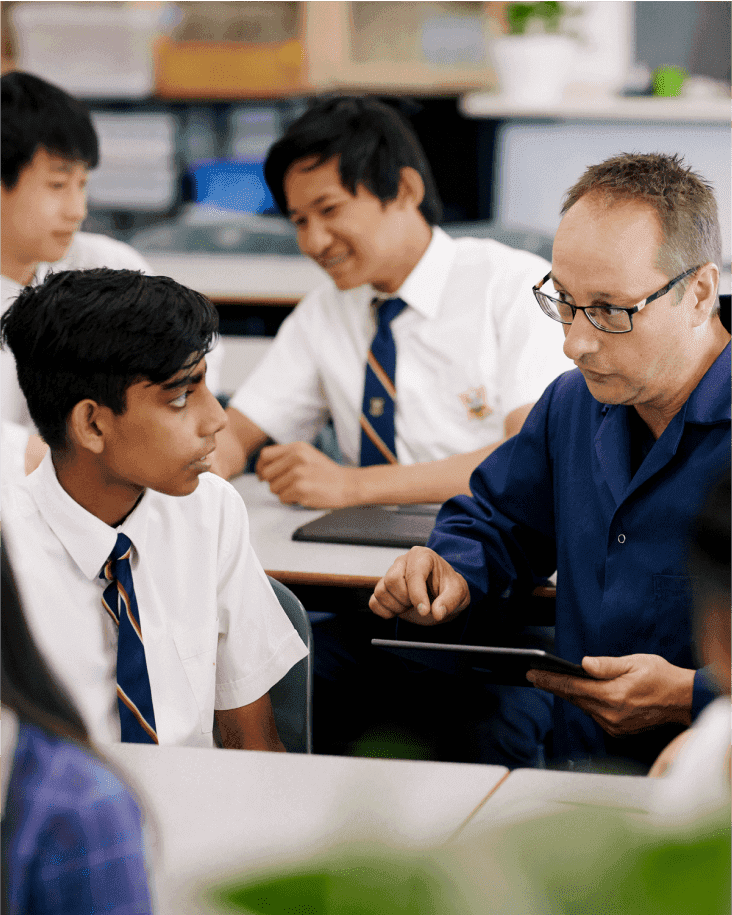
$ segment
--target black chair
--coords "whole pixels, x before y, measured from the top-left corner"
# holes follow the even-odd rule
[[[269,692],[279,736],[288,752],[312,753],[312,706],[313,684],[314,645],[310,620],[300,600],[282,583],[268,576],[271,585],[283,609],[308,649],[308,655],[294,665],[282,679],[271,688]]]

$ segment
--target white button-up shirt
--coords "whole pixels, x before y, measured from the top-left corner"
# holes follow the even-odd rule
[[[409,305],[391,324],[397,352],[395,433],[397,457],[402,464],[436,460],[483,447],[503,437],[505,416],[514,409],[537,400],[545,388],[558,374],[575,367],[562,353],[563,336],[561,326],[542,315],[530,288],[550,270],[547,261],[533,254],[511,248],[492,240],[453,239],[436,227],[429,248],[397,293]],[[376,293],[370,284],[342,292],[331,281],[307,295],[282,325],[271,348],[230,402],[277,442],[312,441],[330,413],[342,454],[349,463],[358,465],[361,439],[359,420],[362,406],[366,359],[377,325],[371,303]]]
[[[2,526],[32,637],[78,708],[93,740],[103,743],[121,740],[116,694],[117,628],[101,605],[105,582],[98,576],[121,531],[133,542],[131,563],[160,745],[212,746],[213,710],[245,706],[265,694],[308,651],[276,599],[249,541],[247,510],[231,484],[209,473],[201,475],[197,489],[190,495],[175,498],[148,489],[135,509],[118,528],[111,527],[73,501],[58,482],[49,453],[38,469],[20,484],[4,487]]]

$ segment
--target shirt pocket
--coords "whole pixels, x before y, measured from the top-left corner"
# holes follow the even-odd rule
[[[201,731],[207,734],[213,730],[218,634],[217,625],[210,625],[173,633],[178,655],[188,680],[200,713]]]
[[[688,663],[687,655],[690,651],[691,635],[692,580],[687,576],[653,574],[654,602],[653,630],[649,634],[661,654],[669,660],[674,660],[678,663]],[[680,654],[684,655],[679,661]]]

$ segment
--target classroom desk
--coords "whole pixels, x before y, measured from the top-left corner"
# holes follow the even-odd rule
[[[397,557],[405,553],[407,549],[380,547],[298,542],[291,539],[292,532],[298,527],[322,515],[323,511],[283,505],[276,496],[271,493],[267,484],[262,482],[253,474],[243,474],[233,479],[232,483],[243,498],[249,514],[251,542],[260,561],[268,574],[287,585],[328,585],[358,588],[373,588]]]
[[[641,820],[654,816],[655,794],[658,782],[648,776],[599,774],[532,769],[515,769],[492,789],[478,809],[468,818],[451,838],[462,841],[508,821],[566,811],[571,808],[587,811],[588,816],[598,809],[611,809]]]
[[[325,512],[284,505],[255,474],[242,474],[231,481],[242,497],[247,507],[250,523],[250,537],[255,551],[266,572],[286,585],[314,585],[373,589],[397,557],[405,553],[407,549],[292,541],[291,536],[296,528],[318,517]],[[533,592],[531,617],[526,625],[553,626],[554,603],[556,596],[555,586],[551,585],[536,587]]]
[[[209,911],[200,898],[200,888],[233,874],[255,873],[282,864],[292,864],[346,844],[372,840],[390,848],[416,849],[445,843],[464,825],[494,787],[507,776],[507,770],[498,766],[181,748],[121,744],[105,747],[104,752],[138,791],[151,822],[152,861],[160,900],[160,915],[188,915]]]
[[[328,277],[325,272],[311,260],[303,256],[255,255],[192,251],[166,252],[141,250],[153,273],[169,276],[180,283],[201,292],[215,301],[238,302],[270,302],[294,304]]]

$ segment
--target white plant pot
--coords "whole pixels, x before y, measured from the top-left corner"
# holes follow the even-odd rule
[[[518,105],[526,106],[555,103],[561,100],[565,88],[571,77],[577,42],[567,36],[559,35],[521,35],[517,36],[507,36],[492,40],[490,50],[493,66],[497,76],[501,93],[508,100]]]

